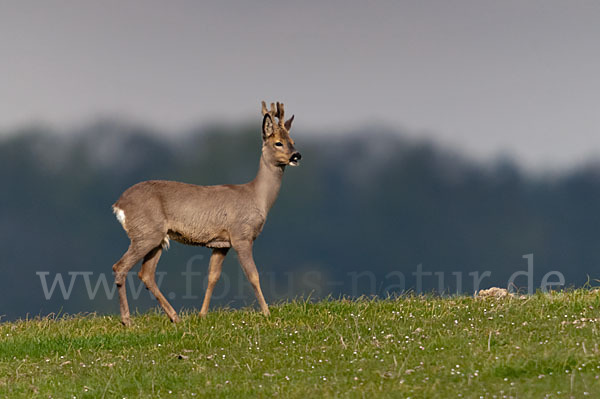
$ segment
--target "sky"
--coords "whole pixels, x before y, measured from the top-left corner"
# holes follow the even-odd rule
[[[552,169],[570,167],[600,154],[600,2],[579,0],[427,1],[183,1],[141,0],[67,1],[0,1],[0,132],[40,122],[63,130],[104,117],[117,117],[152,125],[167,132],[178,132],[199,124],[219,122],[235,123],[259,117],[259,100],[284,101],[287,112],[296,114],[295,129],[324,135],[353,129],[388,126],[411,136],[431,138],[477,158],[488,159],[502,155],[514,157],[527,167]]]

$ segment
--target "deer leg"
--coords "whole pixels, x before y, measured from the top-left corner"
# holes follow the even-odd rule
[[[123,325],[127,326],[131,325],[130,315],[125,285],[118,286],[118,291],[120,303],[120,307],[121,321]]]
[[[162,246],[158,246],[149,252],[144,258],[141,269],[138,275],[149,291],[150,290],[158,301],[160,305],[173,323],[181,321],[177,314],[177,313],[160,291],[155,280],[155,273],[158,262],[162,253]]]
[[[124,285],[127,275],[129,271],[141,258],[145,254],[138,254],[134,245],[131,243],[127,251],[121,258],[118,262],[113,265],[112,269],[114,273],[115,277],[115,284],[120,287]]]
[[[115,282],[118,287],[118,291],[120,302],[120,306],[121,320],[124,325],[128,326],[131,324],[130,315],[126,292],[126,286],[125,282],[128,273],[142,258],[146,254],[160,243],[160,239],[157,244],[149,244],[146,242],[142,244],[137,244],[132,241],[127,251],[123,256],[113,267],[113,271],[115,275]]]
[[[209,268],[208,283],[204,299],[200,313],[200,316],[205,316],[208,312],[210,302],[214,287],[219,279],[222,269],[222,265],[226,255],[227,255],[229,248],[214,248],[210,259]]]
[[[260,286],[259,277],[255,263],[253,259],[252,248],[252,242],[244,242],[233,246],[234,247],[238,255],[239,262],[254,290],[257,299],[261,308],[262,313],[267,316],[270,314],[267,304],[265,300]]]

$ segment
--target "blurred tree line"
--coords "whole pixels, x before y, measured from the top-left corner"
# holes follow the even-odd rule
[[[397,132],[380,129],[358,130],[344,134],[322,135],[292,132],[304,160],[299,168],[288,168],[279,197],[255,246],[255,256],[268,302],[298,296],[385,295],[418,289],[447,293],[470,292],[475,288],[469,273],[491,271],[479,287],[505,286],[511,274],[528,266],[522,255],[535,254],[535,287],[547,271],[561,271],[568,285],[594,284],[600,265],[600,167],[592,162],[558,176],[527,175],[512,160],[502,159],[483,164],[430,142],[408,139]],[[46,300],[40,272],[45,272],[49,287],[60,273],[68,289],[70,272],[90,272],[92,287],[103,272],[112,288],[111,266],[125,252],[129,241],[111,212],[111,205],[128,186],[146,179],[169,179],[198,184],[244,183],[256,174],[261,145],[259,125],[205,127],[172,137],[144,127],[104,120],[68,135],[43,128],[30,128],[5,134],[0,140],[0,315],[5,319],[55,312],[117,312],[117,298],[107,298],[101,286],[95,298],[91,300],[80,275],[67,301],[60,295],[58,282],[52,297]],[[206,249],[175,244],[163,256],[157,270],[166,273],[161,284],[164,293],[173,292],[175,307],[199,307],[210,252]],[[255,298],[242,276],[232,250],[225,263],[224,278],[217,287],[215,305],[251,305]],[[143,309],[154,304],[145,291],[133,304]],[[189,269],[199,273],[191,287],[182,274]],[[415,275],[418,266],[429,274]],[[519,286],[528,285],[523,277]]]

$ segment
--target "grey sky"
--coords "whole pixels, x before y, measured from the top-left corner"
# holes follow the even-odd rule
[[[238,121],[258,116],[259,99],[280,99],[297,115],[296,126],[324,133],[376,122],[404,129],[413,135],[434,137],[481,158],[504,152],[514,154],[528,166],[567,166],[600,152],[600,1],[570,1],[363,1],[254,1],[0,1],[0,128],[6,129],[33,122],[45,122],[60,127],[77,125],[99,116],[119,115],[173,131],[208,121]]]

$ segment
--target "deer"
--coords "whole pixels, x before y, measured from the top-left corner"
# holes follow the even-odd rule
[[[284,120],[284,103],[271,103],[269,110],[263,100],[262,105],[262,147],[257,176],[246,184],[204,186],[164,180],[151,180],[138,183],[128,188],[111,207],[130,240],[128,250],[112,267],[119,297],[121,322],[126,326],[131,326],[131,321],[125,283],[128,273],[138,262],[142,263],[138,276],[155,298],[173,323],[181,321],[177,313],[160,291],[155,280],[156,267],[163,251],[169,248],[170,240],[189,245],[203,246],[212,249],[208,269],[208,281],[203,302],[199,315],[203,317],[207,315],[213,290],[221,274],[223,262],[230,248],[235,249],[240,264],[253,289],[262,313],[267,317],[270,312],[261,290],[257,268],[253,256],[253,243],[262,230],[268,214],[278,195],[286,166],[298,166],[302,155],[294,147],[295,143],[289,133],[294,117]]]

